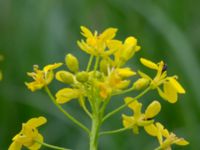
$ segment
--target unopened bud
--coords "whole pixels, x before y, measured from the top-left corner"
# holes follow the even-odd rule
[[[67,66],[70,71],[75,73],[78,72],[79,68],[79,63],[77,58],[71,54],[67,54],[69,55],[66,55],[65,60]]]
[[[149,79],[143,78],[138,79],[137,81],[135,81],[133,85],[134,89],[139,90],[146,87],[149,83]]]
[[[102,59],[100,63],[100,71],[104,73],[105,74],[107,74],[109,65],[109,62],[107,60],[103,59]]]
[[[74,83],[73,74],[69,73],[71,72],[64,71],[60,71],[56,73],[56,79],[61,82],[68,84],[70,84]]]
[[[87,80],[88,82],[89,74],[87,72],[83,71],[82,72],[78,72],[76,75],[77,82],[78,81],[82,83],[86,82]]]

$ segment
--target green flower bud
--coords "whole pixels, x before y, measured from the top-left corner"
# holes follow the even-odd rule
[[[145,78],[141,78],[139,79],[136,81],[135,81],[133,85],[134,89],[139,90],[145,88],[149,83],[149,79]]]
[[[108,68],[109,62],[107,60],[103,59],[102,59],[100,63],[100,71],[104,73],[105,74],[107,74],[108,70]]]
[[[65,62],[67,66],[70,71],[75,73],[79,71],[79,62],[77,58],[71,54],[67,54],[65,58]]]
[[[74,83],[73,73],[72,75],[70,72],[64,71],[58,71],[56,74],[56,79],[61,82],[68,84],[70,84]]]
[[[77,82],[78,81],[82,83],[86,82],[87,80],[88,82],[89,74],[87,72],[83,71],[82,72],[78,72],[76,75]]]

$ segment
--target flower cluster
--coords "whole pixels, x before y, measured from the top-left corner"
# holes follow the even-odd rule
[[[171,133],[160,124],[154,120],[161,110],[161,105],[159,101],[155,100],[151,102],[143,113],[142,106],[142,96],[152,90],[157,90],[159,95],[165,100],[171,103],[177,102],[178,98],[178,94],[184,94],[185,90],[178,81],[178,77],[176,75],[172,76],[167,76],[167,65],[162,61],[155,63],[144,58],[139,59],[141,63],[148,68],[156,71],[155,77],[151,77],[147,74],[141,71],[137,71],[124,65],[142,48],[138,44],[137,39],[132,36],[127,37],[123,42],[115,38],[117,29],[113,28],[109,28],[99,34],[96,30],[93,34],[88,28],[81,26],[81,33],[85,39],[76,42],[82,51],[90,55],[87,67],[83,70],[80,69],[78,58],[72,54],[66,54],[64,65],[68,68],[57,71],[54,70],[58,68],[63,64],[61,63],[57,63],[45,66],[41,71],[38,66],[34,65],[34,72],[28,73],[29,76],[33,78],[34,81],[25,84],[31,91],[35,91],[44,88],[57,108],[69,119],[89,134],[90,141],[90,150],[98,150],[98,140],[101,135],[121,132],[129,129],[138,134],[140,128],[144,128],[147,133],[152,136],[157,138],[160,145],[157,149],[169,150],[172,144],[182,145],[186,145],[189,143],[182,138],[178,138],[174,133]],[[13,138],[13,143],[10,147],[18,146],[35,147],[39,148],[41,145],[36,144],[35,141],[42,143],[42,136],[37,132],[36,127],[37,127],[45,122],[43,118],[43,123],[36,124],[30,121],[23,125],[23,129],[17,136]],[[78,100],[82,109],[91,118],[91,125],[90,129],[75,118],[65,109],[61,106],[67,104],[74,99]],[[121,110],[128,107],[133,111],[131,116],[123,114],[122,119],[123,128],[115,130],[99,132],[102,125],[107,119]],[[141,89],[143,91],[134,97],[126,97],[124,104],[106,114],[105,111],[108,105],[111,101],[112,96],[124,94],[128,92],[140,91]],[[54,78],[54,73],[55,71],[55,79],[63,84],[63,88],[59,89],[53,95],[48,86]],[[138,78],[134,82],[130,82],[132,77]],[[36,133],[32,133],[33,128]]]

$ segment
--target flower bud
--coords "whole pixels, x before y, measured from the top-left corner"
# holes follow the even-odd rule
[[[134,89],[139,90],[146,87],[149,83],[149,79],[143,78],[138,79],[137,81],[135,81],[133,85]]]
[[[100,63],[100,71],[104,73],[105,74],[107,74],[108,70],[109,62],[107,60],[103,59],[102,59]]]
[[[68,102],[72,100],[72,99],[76,99],[80,97],[81,93],[80,90],[76,89],[69,88],[65,88],[60,90],[56,93],[56,102],[59,104],[63,104]]]
[[[147,108],[145,112],[145,117],[148,118],[152,118],[158,114],[160,112],[161,108],[161,104],[157,101],[153,101]]]
[[[68,84],[70,84],[74,83],[73,73],[72,75],[70,72],[64,71],[58,71],[56,74],[56,79],[61,82]]]
[[[65,60],[65,62],[67,66],[70,71],[75,73],[78,72],[79,68],[79,63],[77,58],[71,54],[67,54],[69,55],[66,55]]]
[[[87,81],[88,81],[89,76],[87,72],[83,71],[82,72],[78,72],[76,75],[77,82],[78,81],[82,83],[86,82]]]

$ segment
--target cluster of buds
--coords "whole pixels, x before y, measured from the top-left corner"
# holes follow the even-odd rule
[[[55,69],[59,68],[63,63],[57,63],[45,66],[41,71],[38,66],[34,65],[34,72],[28,73],[29,76],[33,78],[33,82],[25,83],[32,92],[44,88],[57,108],[67,117],[85,131],[87,132],[90,138],[90,150],[98,150],[98,140],[101,135],[116,133],[130,129],[137,134],[139,133],[139,128],[144,128],[147,133],[152,136],[157,138],[160,145],[157,149],[167,150],[171,149],[171,144],[186,145],[189,143],[182,138],[178,138],[174,133],[170,133],[162,124],[154,120],[161,110],[161,105],[159,101],[155,100],[149,104],[144,113],[142,111],[142,96],[152,90],[157,90],[161,98],[171,103],[177,102],[178,98],[178,94],[184,94],[185,90],[177,80],[178,76],[168,76],[166,64],[162,61],[155,63],[144,58],[140,58],[140,62],[145,66],[156,71],[155,77],[151,77],[142,71],[136,71],[129,67],[124,66],[141,48],[138,44],[137,39],[132,36],[126,38],[123,42],[119,40],[115,39],[117,29],[113,28],[109,28],[99,35],[96,30],[93,34],[88,28],[81,26],[81,34],[87,39],[76,42],[82,51],[90,55],[87,67],[85,69],[81,70],[79,65],[80,63],[77,57],[72,54],[67,54],[64,62],[66,68],[55,72]],[[74,99],[78,100],[81,107],[90,118],[91,120],[91,127],[89,128],[84,125],[65,110],[62,106]],[[101,131],[102,124],[110,117],[121,110],[128,107],[134,112],[131,116],[122,115],[122,128],[116,130],[106,131]],[[115,95],[121,95],[130,92],[134,93],[134,91],[142,91],[140,94],[134,97],[126,97],[124,104],[106,114],[105,111],[111,99]],[[13,139],[15,144],[18,143],[26,147],[34,146],[35,142],[51,148],[56,146],[43,144],[43,140],[40,139],[41,135],[33,136],[30,136],[31,142],[23,143],[18,136]],[[48,86],[54,78],[63,84],[64,88],[58,90],[53,95]],[[24,126],[29,126],[24,124],[21,132],[25,133],[26,130]],[[136,78],[135,82],[131,82],[132,77]],[[30,135],[22,134],[28,138]],[[43,123],[46,122],[43,118]]]

